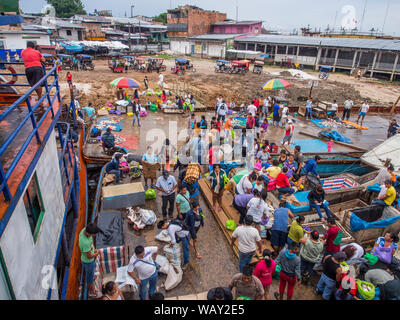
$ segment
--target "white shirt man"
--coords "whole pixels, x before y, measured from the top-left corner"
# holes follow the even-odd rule
[[[285,118],[285,120],[288,116],[288,112],[289,110],[287,106],[284,106],[283,110],[282,111],[282,118]]]
[[[250,253],[256,251],[257,247],[257,242],[261,241],[261,238],[257,229],[251,226],[247,225],[244,225],[237,227],[234,231],[232,235],[233,238],[237,238],[238,240],[238,248],[241,253]]]
[[[368,112],[369,108],[369,104],[366,102],[362,104],[361,108],[361,112],[362,112],[366,114]]]
[[[351,109],[351,108],[354,104],[352,100],[350,99],[346,99],[344,103],[344,107],[347,109]]]
[[[249,179],[249,177],[250,176],[247,175],[243,176],[237,185],[237,190],[239,194],[243,194],[250,193],[247,191],[252,190],[253,186]]]
[[[160,73],[159,78],[159,83],[160,87],[163,87],[164,85],[163,81],[164,77],[162,73]]]
[[[255,117],[257,111],[257,107],[254,105],[252,104],[247,107],[247,112],[251,114],[252,114],[253,117]]]
[[[132,273],[135,269],[136,271],[139,279],[142,280],[146,279],[153,275],[156,270],[156,266],[155,266],[153,258],[154,254],[158,252],[158,247],[154,246],[144,247],[145,252],[144,257],[141,259],[137,258],[135,254],[131,257],[128,267],[127,272],[131,272]]]
[[[338,104],[336,103],[332,103],[331,107],[332,109],[332,111],[337,112],[338,106]]]

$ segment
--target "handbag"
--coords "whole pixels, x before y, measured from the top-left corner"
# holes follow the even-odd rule
[[[375,248],[374,253],[378,258],[379,260],[385,263],[390,264],[392,261],[393,243],[390,247],[381,247],[379,246]]]

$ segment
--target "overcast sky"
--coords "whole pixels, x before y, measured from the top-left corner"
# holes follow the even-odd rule
[[[264,20],[264,26],[268,29],[284,31],[289,31],[309,25],[313,28],[325,29],[328,25],[332,28],[336,20],[336,29],[342,25],[352,15],[352,10],[346,10],[342,7],[349,5],[355,8],[355,19],[358,23],[358,28],[365,32],[373,28],[382,30],[386,13],[388,12],[384,31],[389,34],[400,36],[400,0],[186,0],[142,0],[138,1],[120,0],[82,0],[86,11],[91,13],[95,9],[101,10],[111,9],[114,16],[130,16],[130,6],[135,5],[133,15],[139,14],[149,16],[157,15],[169,9],[188,3],[209,10],[215,10],[227,13],[228,18],[236,19],[236,1],[239,9],[238,14],[239,20]],[[46,0],[20,0],[20,7],[25,12],[39,12],[46,3]],[[361,25],[365,2],[366,8],[362,27]],[[390,3],[388,11],[386,7]],[[342,9],[348,12],[342,13]]]

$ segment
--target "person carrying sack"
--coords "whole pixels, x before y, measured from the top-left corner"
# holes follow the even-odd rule
[[[131,258],[128,267],[127,272],[136,282],[139,286],[139,296],[141,300],[145,300],[147,296],[147,286],[149,283],[149,289],[148,293],[149,297],[155,294],[158,275],[158,271],[160,267],[155,261],[158,253],[158,249],[156,246],[144,247],[140,245],[135,248],[135,254]],[[135,275],[134,271],[135,269],[138,275]]]

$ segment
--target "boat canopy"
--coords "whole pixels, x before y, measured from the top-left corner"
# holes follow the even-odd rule
[[[186,59],[178,58],[174,60],[177,62],[182,63],[186,63],[189,61]]]
[[[215,62],[224,63],[230,63],[230,61],[226,60],[218,60]]]

